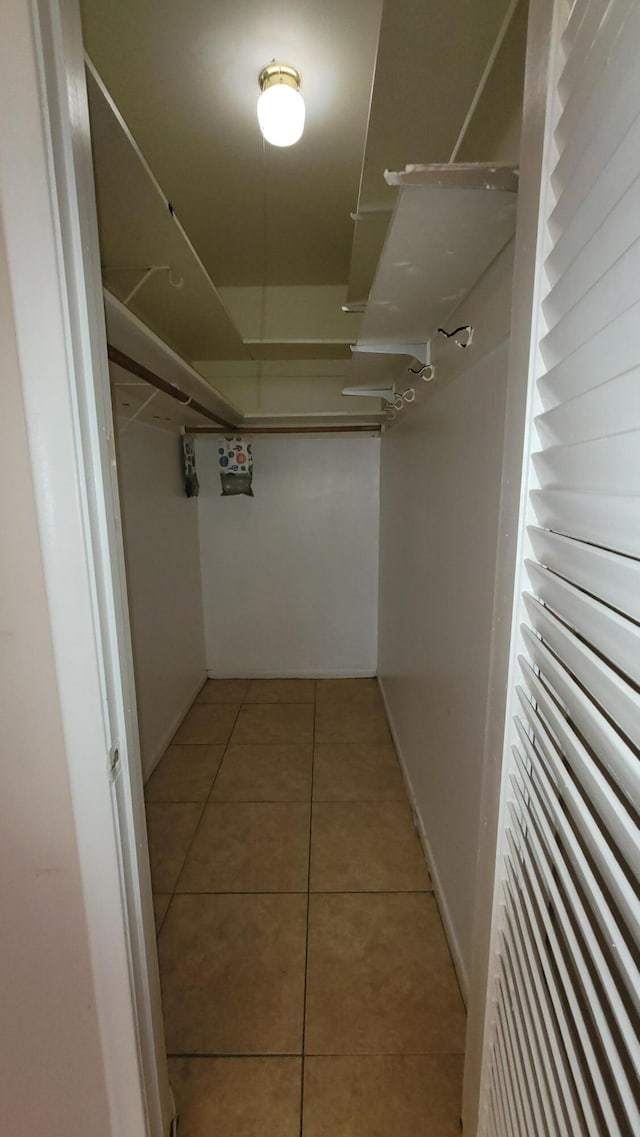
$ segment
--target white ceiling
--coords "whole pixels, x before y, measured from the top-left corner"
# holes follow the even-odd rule
[[[383,0],[362,0],[153,0],[81,0],[87,53],[202,262],[206,273],[189,266],[167,227],[167,205],[147,204],[139,164],[124,155],[108,113],[94,111],[92,124],[103,260],[110,264],[177,264],[184,290],[171,289],[166,274],[152,278],[131,304],[134,311],[189,361],[200,360],[207,377],[248,408],[257,402],[247,374],[234,390],[234,367],[222,361],[243,358],[270,359],[269,372],[258,369],[261,384],[276,383],[284,414],[287,385],[301,384],[290,404],[296,415],[307,390],[310,413],[320,413],[324,389],[327,412],[359,413],[354,404],[336,394],[349,342],[357,338],[360,319],[339,312],[340,301],[368,296],[388,218],[353,223],[350,212],[392,205],[394,192],[384,185],[383,169],[450,159],[510,0]],[[300,69],[308,121],[302,141],[287,151],[263,145],[256,118],[259,70],[274,57]],[[255,308],[256,286],[271,286],[267,310],[284,311],[284,317],[257,335],[242,314]],[[136,279],[135,274],[109,275],[108,284],[122,300]],[[312,388],[315,360],[332,362],[315,377],[320,387]],[[282,303],[293,286],[299,290],[300,304]]]
[[[264,284],[266,251],[268,282],[276,284],[339,284],[347,281],[352,225],[349,214],[356,206],[382,0],[179,0],[83,0],[83,22],[87,50],[165,192],[170,199],[217,285]],[[274,57],[299,69],[308,117],[302,141],[288,150],[265,146],[266,172],[263,168],[263,147],[256,116],[259,70]],[[265,179],[269,233],[268,250],[264,248]]]

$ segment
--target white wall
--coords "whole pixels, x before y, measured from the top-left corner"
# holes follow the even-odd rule
[[[381,463],[380,605],[379,673],[395,739],[410,783],[448,936],[464,991],[470,970],[485,726],[489,677],[494,577],[497,549],[508,350],[509,310],[513,259],[510,246],[492,266],[465,304],[464,315],[475,327],[473,347],[464,352],[447,343],[435,343],[436,379],[419,390],[419,399],[383,437]]]
[[[106,1137],[111,1131],[70,786],[53,651],[21,390],[21,380],[11,310],[3,236],[0,226],[0,452],[2,460],[0,483],[0,520],[3,536],[0,546],[0,751],[2,758],[3,804],[0,831],[0,898],[3,914],[1,991],[3,1048],[0,1081],[0,1132],[8,1134],[83,1134],[87,1137]]]
[[[178,434],[135,422],[120,426],[118,445],[120,491],[123,514],[126,562],[144,776],[151,773],[205,678],[205,660],[197,510],[196,500],[185,497],[181,472]]]
[[[199,437],[197,442],[200,530],[208,672],[220,676],[326,676],[375,674],[377,658],[378,530],[379,522],[379,439],[368,435],[327,435],[319,437],[281,436],[253,437],[255,497],[221,497],[218,470],[218,438]]]
[[[410,786],[449,941],[465,996],[474,959],[474,910],[490,903],[485,880],[480,893],[475,886],[482,817],[482,796],[492,656],[495,645],[494,603],[501,497],[513,263],[513,242],[496,260],[452,318],[452,326],[469,322],[474,326],[473,346],[462,352],[438,337],[433,341],[436,380],[418,390],[419,400],[383,438],[381,467],[380,599],[379,674],[393,731]],[[527,0],[520,1],[461,146],[457,161],[518,162],[527,17]]]
[[[488,675],[506,375],[506,350],[438,391],[434,384],[429,398],[386,437],[382,447],[381,504],[380,673],[393,727],[412,787],[429,850],[429,859],[447,912],[451,944],[464,977],[469,969]]]

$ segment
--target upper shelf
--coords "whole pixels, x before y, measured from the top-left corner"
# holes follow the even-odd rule
[[[108,345],[127,359],[151,372],[225,422],[236,423],[243,419],[239,409],[217,391],[212,385],[105,288],[103,292]],[[137,409],[135,395],[132,388],[144,383],[144,376],[118,365],[111,356],[110,370],[113,384],[116,389],[116,406],[120,414],[128,415],[122,404]],[[188,426],[200,425],[203,420],[191,407],[163,395],[167,410],[161,417],[168,416],[178,423]],[[152,417],[156,417],[156,405],[160,399],[155,395]],[[126,388],[126,399],[122,400],[122,388]]]
[[[513,235],[515,228],[518,176],[515,167],[475,164],[408,166],[401,172],[384,174],[388,184],[400,187],[398,197],[369,298],[357,346],[361,348],[383,348],[392,355],[421,356],[413,349],[421,344],[423,349],[438,328],[448,320]],[[354,354],[347,383],[367,383],[370,366],[366,352]],[[377,364],[381,387],[398,371],[398,361],[390,358],[388,368]]]
[[[87,79],[104,285],[121,301],[125,301],[151,266],[168,266],[148,277],[126,306],[185,359],[247,359],[251,357],[221,298],[109,95],[94,70],[88,65]]]

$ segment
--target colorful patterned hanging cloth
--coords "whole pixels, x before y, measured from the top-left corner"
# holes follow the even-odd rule
[[[225,436],[218,448],[221,485],[222,496],[241,495],[253,496],[252,485],[253,463],[251,444],[247,444],[240,436]]]

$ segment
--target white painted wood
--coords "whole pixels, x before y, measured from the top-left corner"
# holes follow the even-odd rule
[[[570,16],[564,3],[556,1],[543,161],[550,165],[539,228],[533,328],[529,352],[531,405],[529,459],[525,476],[530,494],[522,503],[516,613],[511,636],[512,661],[517,654],[525,689],[519,687],[512,665],[508,701],[513,720],[506,725],[490,979],[479,1133],[490,1137],[492,1103],[501,1092],[507,1101],[521,1099],[527,1040],[518,1040],[518,1022],[505,1032],[500,1004],[509,979],[524,990],[547,988],[556,1035],[548,1028],[539,1037],[539,1063],[548,1086],[554,1068],[562,1100],[547,1098],[543,1120],[550,1137],[564,1129],[557,1116],[560,1103],[572,1131],[600,1137],[626,1137],[640,1128],[638,1093],[640,1085],[637,949],[640,944],[640,843],[637,821],[640,793],[637,747],[640,736],[640,634],[638,630],[640,551],[640,438],[635,378],[638,341],[631,314],[638,302],[637,273],[640,239],[637,156],[631,149],[640,98],[636,63],[640,42],[639,9],[627,0],[575,0]],[[541,1102],[531,1086],[520,1110],[523,1118]],[[523,932],[513,973],[513,927],[520,920]],[[617,337],[627,327],[634,343]],[[619,177],[611,177],[610,158]]]
[[[486,190],[505,191],[517,194],[518,184],[518,171],[511,165],[473,162],[457,164],[453,158],[450,163],[423,165],[418,164],[408,165],[401,171],[385,171],[385,181],[391,186],[439,189]]]
[[[494,1010],[493,984],[497,979],[497,958],[494,943],[509,914],[502,893],[494,889],[496,850],[501,841],[504,800],[502,789],[506,776],[504,730],[508,690],[517,671],[517,651],[505,629],[519,626],[521,607],[519,592],[519,566],[524,534],[518,523],[527,494],[526,455],[528,451],[534,388],[531,382],[531,345],[537,318],[533,303],[545,250],[539,221],[549,176],[548,159],[542,147],[549,115],[548,84],[550,46],[556,42],[556,17],[552,0],[532,0],[529,6],[528,36],[522,133],[509,365],[502,458],[502,491],[498,522],[498,550],[494,580],[482,778],[480,790],[477,864],[463,1104],[464,1129],[475,1136],[496,1096],[491,1079],[493,1056],[492,1026]],[[553,1022],[545,1007],[546,991],[540,987],[539,995],[544,1022]],[[532,990],[536,990],[536,977],[532,975]],[[577,1126],[569,1125],[570,1132],[578,1132]]]
[[[565,401],[536,417],[536,428],[544,445],[579,442],[622,434],[640,426],[640,366],[620,374],[572,399]]]
[[[461,950],[459,936],[454,914],[448,902],[448,893],[438,867],[438,860],[427,832],[424,819],[424,810],[416,791],[416,780],[412,772],[409,757],[404,748],[404,744],[397,726],[397,719],[388,696],[387,687],[383,678],[378,674],[378,684],[383,701],[394,745],[399,761],[416,824],[418,833],[428,867],[440,913],[463,999],[466,1005],[469,995],[468,964]]]
[[[550,366],[561,359],[565,359],[590,339],[594,332],[604,328],[623,311],[640,299],[640,242],[633,242],[624,253],[570,309],[555,322],[541,342],[540,347],[546,364]],[[614,298],[624,297],[623,303]]]
[[[605,168],[599,172],[597,178],[585,193],[584,187],[577,182],[564,191],[549,219],[550,228],[558,234],[558,239],[547,260],[547,267],[552,278],[556,277],[562,269],[572,263],[582,246],[585,234],[593,234],[615,204],[633,183],[638,174],[637,142],[640,131],[640,119],[636,117],[626,134],[620,139]]]
[[[149,267],[168,265],[171,272],[154,272],[131,300],[131,309],[186,359],[249,359],[250,355],[218,292],[118,110],[93,66],[88,62],[87,83],[91,116],[92,145],[98,200],[103,277],[111,291],[123,302]]]
[[[422,402],[401,412],[401,422],[383,437],[381,479],[380,602],[379,674],[398,751],[402,756],[438,893],[449,942],[466,998],[473,990],[470,980],[472,917],[482,774],[477,743],[486,715],[491,615],[501,482],[501,450],[508,350],[505,342],[479,359],[471,353],[455,351],[448,383],[437,378],[427,389]],[[499,313],[508,313],[508,299],[496,288],[492,300]],[[500,267],[501,276],[509,281],[512,261],[506,253]],[[469,549],[473,549],[473,575],[470,579]]]
[[[610,552],[532,525],[528,530],[530,540],[539,562],[608,604],[612,608],[627,612],[631,618],[640,624],[640,565],[637,560],[616,555]]]
[[[632,369],[637,364],[640,347],[640,303],[634,303],[616,316],[568,357],[548,366],[549,370],[538,380],[538,392],[544,409],[546,410],[592,389],[607,379]]]
[[[543,635],[545,640],[566,662],[577,679],[600,704],[606,706],[609,715],[633,742],[640,740],[640,697],[631,685],[619,682],[616,674],[601,658],[597,653],[589,648],[546,608],[536,600],[525,593],[523,599],[532,626]]]
[[[107,337],[109,344],[175,386],[185,394],[195,399],[212,412],[229,421],[235,422],[242,420],[242,413],[233,403],[219,394],[213,385],[202,376],[106,289],[103,289]],[[135,377],[119,368],[114,381],[136,382]]]
[[[485,65],[472,99],[470,103],[463,123],[449,158],[449,163],[455,163],[456,159],[477,109],[499,53],[515,13],[519,0],[510,0]]]
[[[610,896],[603,888],[568,819],[556,792],[558,768],[554,745],[544,726],[536,722],[536,728],[544,742],[542,749],[543,760],[539,766],[540,777],[537,791],[543,795],[546,809],[566,846],[569,859],[590,902],[592,913],[600,926],[606,942],[615,946],[629,996],[636,1009],[640,1009],[640,970],[627,944],[619,938],[615,915]],[[532,746],[519,719],[516,724],[523,750],[529,754]],[[522,692],[521,704],[530,725],[535,717],[531,703]]]
[[[561,1133],[563,1124],[572,1135],[579,1132],[581,1123],[576,1104],[575,1093],[570,1082],[568,1064],[553,1011],[552,995],[538,970],[534,968],[530,950],[532,940],[522,899],[516,886],[512,860],[508,856],[505,860],[507,881],[505,892],[507,902],[506,917],[506,927],[513,937],[518,968],[518,979],[522,989],[528,992],[531,1003],[537,1010],[536,1029],[540,1055],[540,1068],[544,1077],[552,1088],[553,1109],[547,1119],[549,1131],[555,1137],[553,1127],[554,1122]],[[548,1052],[552,1056],[549,1063]]]
[[[594,809],[599,810],[608,824],[615,830],[616,838],[624,847],[624,851],[637,869],[638,853],[634,850],[637,834],[625,797],[633,804],[637,805],[638,793],[638,778],[633,752],[619,737],[602,714],[544,644],[525,626],[523,630],[524,640],[534,666],[549,677],[548,686],[544,686],[523,656],[520,661],[525,679],[536,700],[545,706],[547,716],[560,733],[570,754],[564,756],[576,766],[575,777],[582,775],[594,797]],[[562,713],[566,714],[568,709],[576,726],[611,775],[616,789],[611,789],[606,778],[587,756],[587,750],[578,740],[575,728],[558,716],[553,701],[553,694],[564,707]]]
[[[602,5],[602,19],[598,29],[606,65],[604,71],[597,70],[590,85],[592,52],[581,74],[583,97],[580,101],[579,116],[571,122],[569,110],[560,118],[555,134],[555,141],[561,151],[553,172],[553,181],[560,195],[571,183],[582,182],[578,193],[581,199],[606,166],[618,144],[637,116],[640,93],[640,76],[635,66],[637,37],[640,29],[640,12],[633,0],[622,0],[629,14],[613,40],[609,35],[609,28],[615,21],[605,18],[615,6],[608,3]],[[571,211],[562,209],[554,214],[554,222],[563,227]]]
[[[580,636],[588,640],[595,650],[609,660],[614,668],[620,671],[637,684],[640,680],[640,629],[636,623],[591,597],[582,590],[563,580],[528,558],[526,567],[529,578],[538,598],[544,603],[546,609],[550,609],[561,615],[563,622],[574,628]]]
[[[25,11],[11,1],[3,6],[4,38],[0,38],[0,87],[10,83],[13,97],[21,96],[20,123],[8,98],[0,109],[0,198],[3,215],[0,242],[0,448],[4,468],[0,493],[0,529],[3,535],[0,562],[0,748],[2,771],[2,821],[0,827],[0,889],[3,907],[1,992],[3,1041],[0,1104],[0,1131],[4,1134],[51,1134],[53,1117],[59,1134],[82,1133],[84,1137],[103,1137],[110,1132],[109,1111],[70,785],[67,746],[64,734],[45,583],[22,385],[24,364],[18,353],[13,295],[15,274],[6,257],[5,232],[16,228],[12,208],[7,208],[5,171],[10,167],[19,172],[23,160],[29,166],[29,187],[21,186],[21,207],[28,215],[39,176],[33,160],[29,114],[38,108],[28,102],[24,86],[17,84],[15,68],[6,64],[6,52],[21,52],[29,27]],[[41,271],[46,225],[31,227],[37,250],[33,271]],[[49,327],[42,321],[39,362],[50,353]],[[50,355],[48,379],[60,376]],[[43,304],[36,299],[30,311],[42,316]],[[54,293],[47,291],[45,310]]]
[[[376,347],[397,345],[397,353],[376,364],[377,387],[400,386],[412,358],[426,359],[427,345],[439,326],[446,323],[514,234],[518,178],[512,167],[475,164],[452,166],[410,166],[403,172],[385,174],[388,181],[401,186],[366,308],[355,351],[374,351]],[[348,386],[373,383],[365,375],[367,365],[355,355],[345,375]]]
[[[419,0],[397,0],[383,6],[382,17],[357,206],[360,217],[393,203],[393,191],[384,183],[383,170],[410,161],[418,161],[425,156],[425,145],[430,156],[444,162],[459,144],[473,113],[473,108],[481,91],[512,0],[484,0],[481,13],[474,0],[450,0],[445,7],[434,8]],[[358,301],[369,294],[389,218],[370,217],[356,222],[350,264],[349,299]]]
[[[440,188],[427,186],[406,187],[400,193],[362,324],[358,343],[426,343],[477,282],[482,273],[513,235],[515,224],[516,194],[510,191],[487,189]]]
[[[640,446],[640,429],[575,443],[567,446],[548,446],[533,457],[541,489],[561,489],[570,485],[573,490],[626,496],[636,496],[640,490],[640,473],[634,460]]]
[[[519,826],[528,826],[533,855],[547,886],[550,900],[561,923],[561,932],[573,962],[580,974],[596,1029],[602,1039],[613,1077],[624,1083],[626,1104],[630,1121],[636,1125],[640,1120],[627,1067],[637,1076],[640,1062],[635,1023],[618,988],[618,977],[608,955],[608,948],[614,946],[614,960],[618,940],[617,929],[612,940],[603,949],[592,921],[592,914],[575,885],[567,862],[555,856],[556,835],[547,820],[536,780],[530,774],[528,765],[518,749],[513,748],[517,775],[512,776]],[[531,765],[538,765],[534,749],[522,727],[521,742]],[[619,1049],[610,1025],[613,1021],[622,1036],[623,1046]],[[594,970],[605,989],[602,995],[593,980]]]
[[[637,557],[640,553],[640,498],[636,496],[615,496],[604,493],[583,493],[568,489],[532,490],[531,503],[538,523],[544,528],[593,543],[626,555]]]
[[[415,357],[410,355],[369,352],[354,352],[351,360],[345,369],[349,387],[365,385],[382,391],[392,389],[401,391],[407,388],[417,377],[410,374],[409,368],[420,366]],[[426,344],[422,346],[424,351]]]
[[[545,958],[545,942],[552,939],[557,945],[557,938],[550,925],[542,892],[526,846],[521,845],[512,828],[506,828],[506,842],[510,856],[506,863],[507,873],[512,889],[519,888],[528,927],[532,935],[532,943],[528,947],[528,953],[533,959],[533,965],[540,972],[540,962]],[[572,996],[570,980],[566,966],[563,961],[559,977],[551,973],[545,977],[551,992],[551,1002],[552,1012],[557,1022],[562,1048],[567,1059],[567,1074],[572,1080],[577,1107],[576,1111],[579,1127],[576,1132],[585,1133],[592,1137],[598,1137],[598,1124],[589,1086],[585,1077],[581,1057],[576,1052],[571,1025],[565,1011],[565,1001],[568,997],[578,1014],[576,1000]],[[497,1067],[500,1071],[503,1065],[498,1057]]]
[[[2,80],[12,97],[1,100],[7,117],[2,126],[3,154],[0,188],[44,569],[93,978],[91,1001],[98,1021],[110,1115],[109,1137],[166,1137],[172,1110],[166,1067],[145,829],[117,494],[96,223],[79,10],[74,0],[41,0],[33,6],[15,0],[11,10],[12,32],[3,60]],[[70,1077],[67,1094],[81,1092]]]

